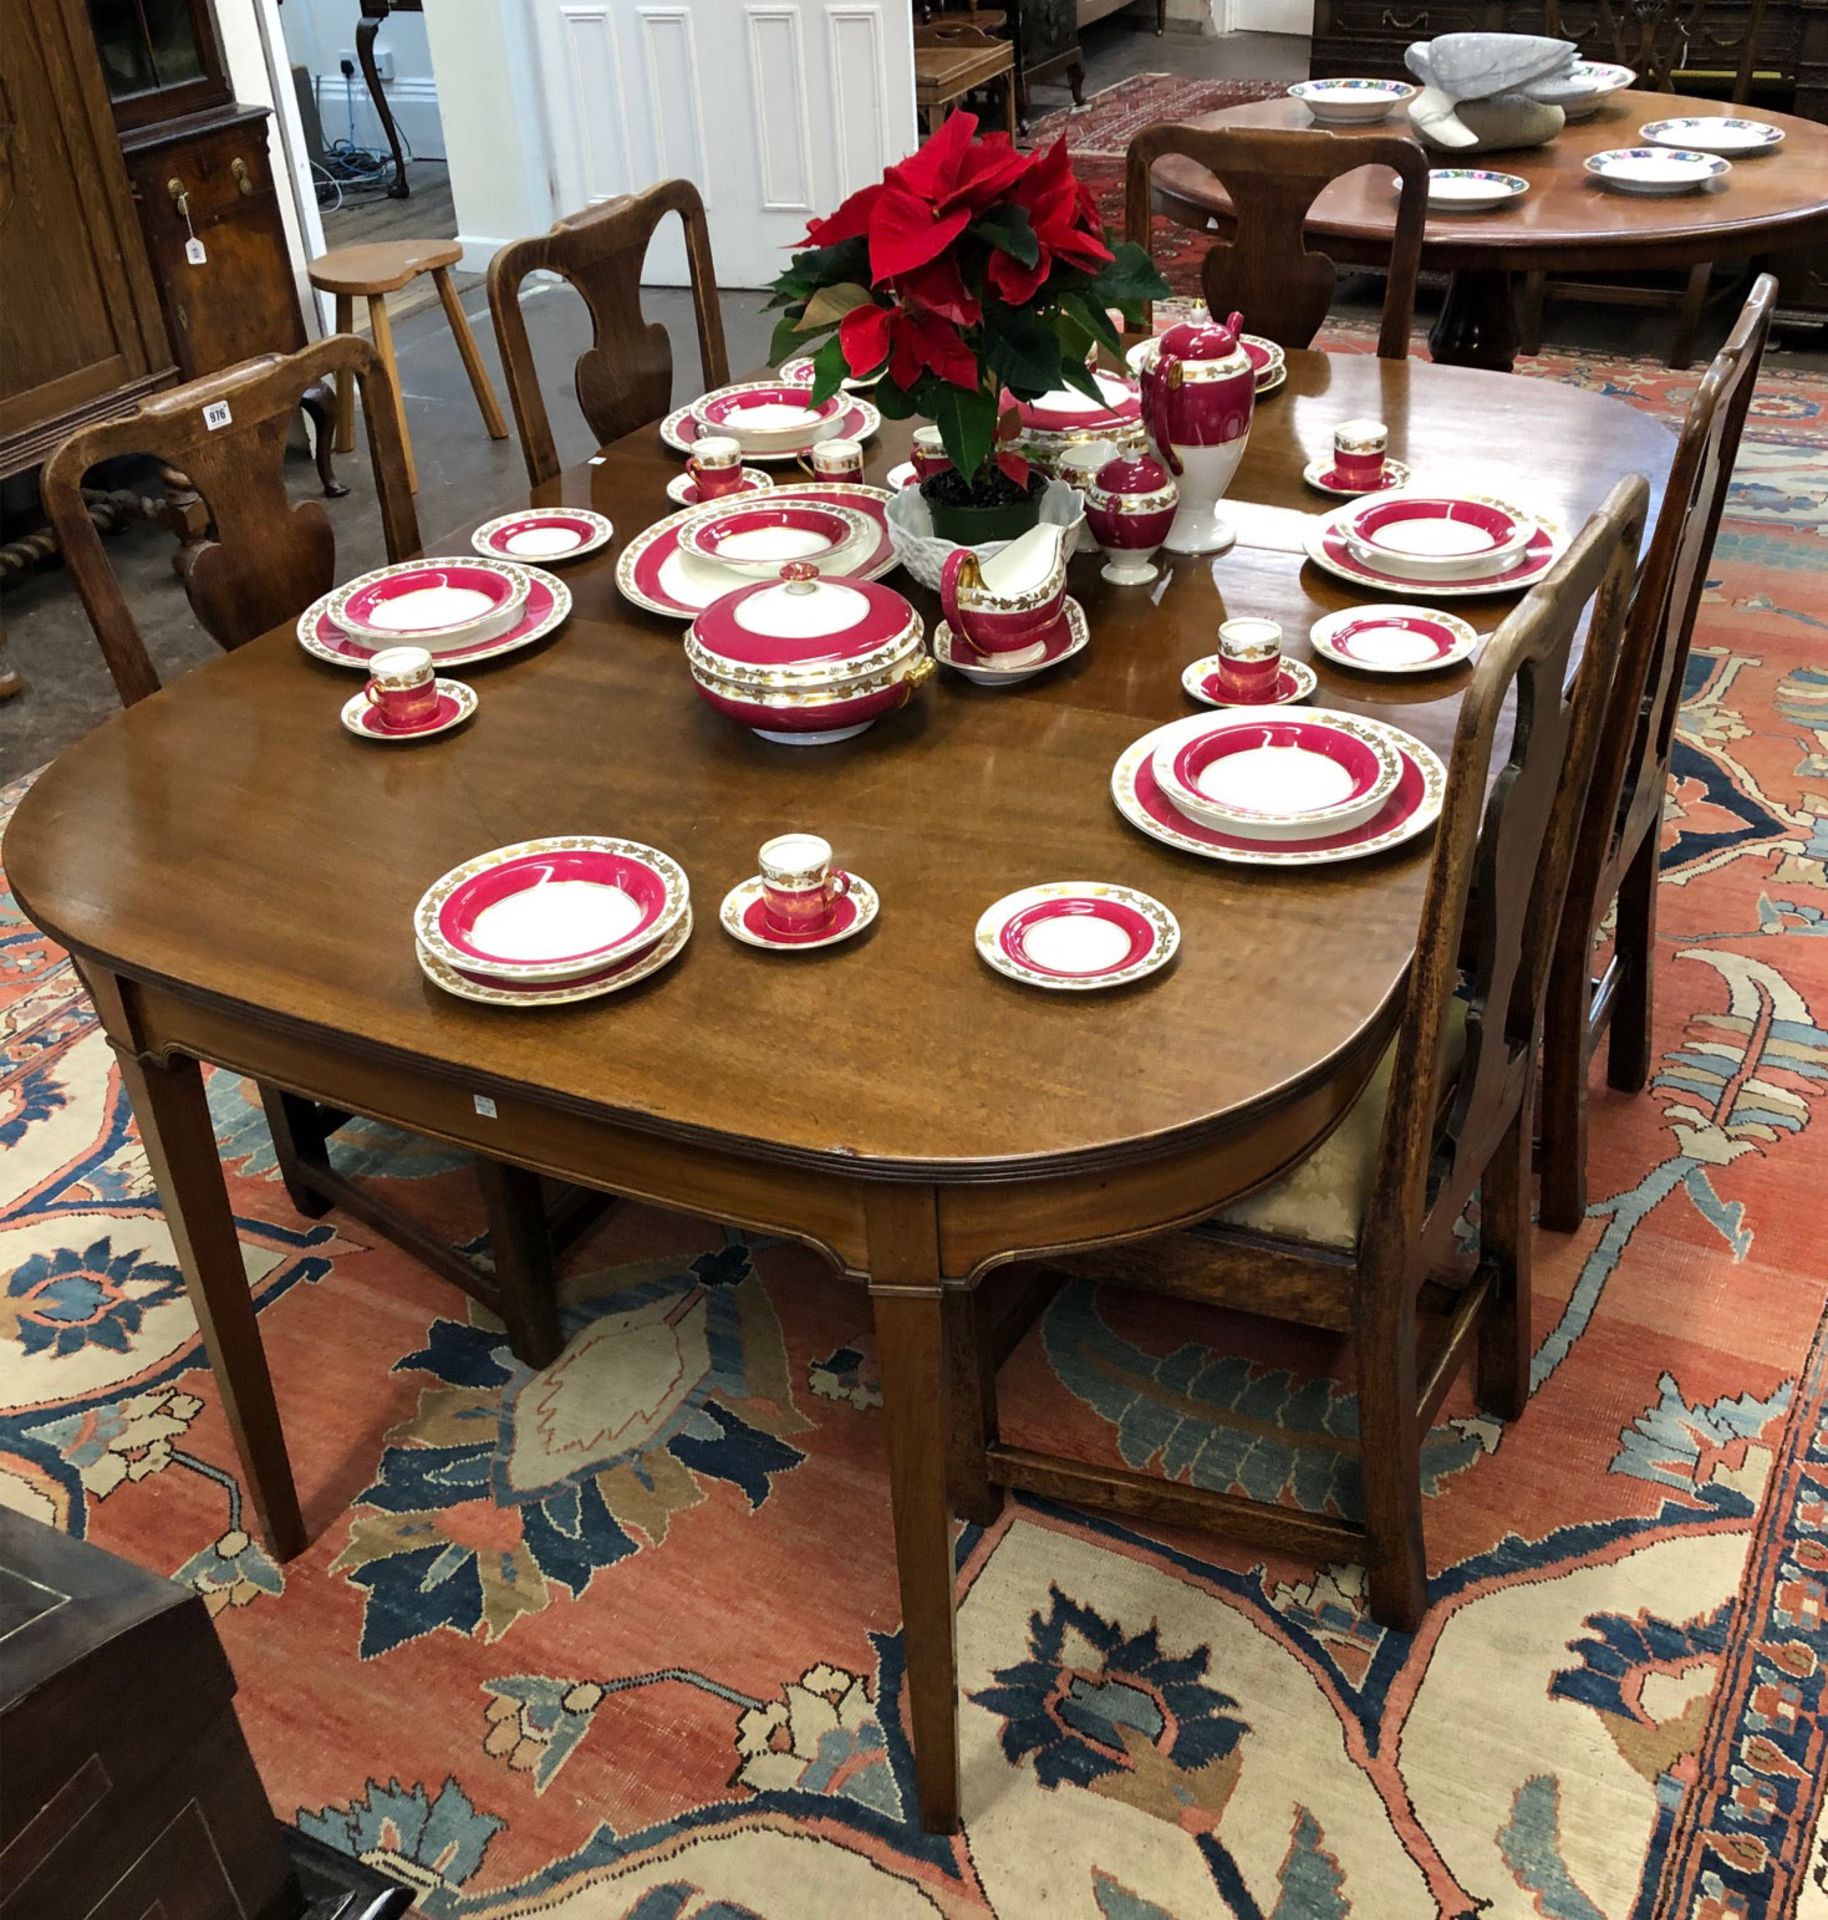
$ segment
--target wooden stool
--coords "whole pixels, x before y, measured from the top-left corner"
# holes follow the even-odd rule
[[[504,440],[508,431],[474,338],[450,278],[450,267],[461,258],[461,248],[455,240],[402,240],[354,245],[331,251],[311,262],[307,272],[312,286],[335,296],[336,331],[353,332],[353,303],[356,296],[366,297],[374,344],[391,375],[410,488],[417,492],[417,477],[385,296],[426,271],[432,275],[490,437]],[[354,447],[354,383],[347,370],[339,375],[335,447],[342,452]]]

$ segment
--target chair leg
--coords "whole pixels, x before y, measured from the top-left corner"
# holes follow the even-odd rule
[[[1003,105],[1006,131],[1012,144],[1017,140],[1019,134],[1015,78],[1013,68],[1002,77]]]
[[[416,465],[407,423],[403,392],[384,295],[369,295],[368,304],[373,341],[386,369],[392,389],[406,466],[409,491],[418,492]]]
[[[1003,1489],[988,1480],[987,1448],[996,1441],[998,1429],[995,1369],[987,1295],[982,1288],[948,1291],[944,1301],[949,1383],[948,1490],[952,1511],[961,1519],[987,1527],[999,1517],[1004,1503]]]
[[[1528,1088],[1481,1183],[1481,1254],[1495,1286],[1477,1335],[1477,1396],[1483,1408],[1507,1421],[1520,1417],[1528,1401],[1532,1345],[1530,1175],[1531,1101]]]
[[[262,1084],[260,1094],[272,1139],[279,1173],[292,1206],[303,1218],[318,1219],[329,1211],[331,1202],[308,1184],[307,1173],[310,1167],[327,1165],[326,1135],[316,1102]]]
[[[311,422],[314,460],[323,492],[326,497],[339,498],[347,495],[349,487],[337,479],[334,468],[334,443],[341,397],[334,397],[322,381],[305,390],[300,399],[300,408]]]
[[[1652,1065],[1656,913],[1659,865],[1659,836],[1654,822],[1645,835],[1622,878],[1616,914],[1615,950],[1621,960],[1621,976],[1608,1037],[1607,1077],[1610,1087],[1635,1094],[1646,1086]]]
[[[1584,939],[1585,926],[1576,903],[1570,902],[1567,911],[1571,917],[1558,938],[1547,993],[1542,1036],[1542,1103],[1540,1117],[1541,1225],[1552,1232],[1573,1233],[1585,1219],[1587,1203],[1588,1099],[1589,1067],[1588,1026],[1592,1001],[1590,942]]]
[[[1518,352],[1523,355],[1536,355],[1541,349],[1542,321],[1546,292],[1546,274],[1540,270],[1525,274],[1519,305],[1518,330]]]
[[[1703,263],[1691,269],[1680,309],[1675,337],[1667,365],[1674,370],[1686,369],[1693,361],[1700,319],[1708,293],[1712,270],[1711,263]]]
[[[556,1274],[539,1175],[479,1156],[474,1163],[486,1210],[497,1296],[495,1305],[506,1326],[512,1351],[522,1363],[537,1370],[556,1359],[564,1344],[558,1310]]]
[[[354,451],[355,376],[352,369],[346,366],[339,370],[336,377],[337,411],[334,445],[335,451],[345,453]],[[342,334],[353,333],[353,296],[338,293],[335,297],[335,330]]]
[[[462,308],[447,267],[432,269],[432,275],[490,438],[499,440],[507,438],[507,428],[472,331]]]
[[[1417,1405],[1414,1296],[1405,1288],[1398,1299],[1389,1283],[1367,1275],[1367,1307],[1357,1329],[1359,1431],[1368,1545],[1371,1614],[1385,1628],[1413,1633],[1426,1610],[1426,1573],[1422,1528]]]

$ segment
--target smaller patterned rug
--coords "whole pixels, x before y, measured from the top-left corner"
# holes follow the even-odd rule
[[[1161,73],[1135,75],[1097,93],[1083,105],[1052,114],[1035,122],[1031,130],[1032,145],[1047,146],[1064,135],[1070,152],[1083,174],[1083,162],[1093,157],[1122,160],[1133,137],[1147,126],[1190,119],[1223,108],[1278,96],[1285,91],[1285,82],[1271,80],[1215,79]]]

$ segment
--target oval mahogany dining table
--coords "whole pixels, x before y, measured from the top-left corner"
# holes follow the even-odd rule
[[[863,737],[817,750],[768,745],[696,697],[674,624],[619,598],[613,559],[630,534],[670,510],[662,487],[680,464],[649,427],[534,492],[534,502],[594,505],[618,524],[613,546],[567,570],[576,605],[568,624],[539,647],[463,673],[481,695],[476,719],[447,737],[394,747],[352,739],[337,718],[356,678],[304,655],[288,626],[207,664],[93,731],[38,778],[6,834],[6,866],[26,913],[73,952],[121,1065],[258,1515],[276,1552],[291,1557],[307,1538],[205,1102],[200,1061],[555,1176],[805,1242],[871,1290],[889,1446],[890,1501],[845,1512],[853,1552],[896,1552],[922,1822],[949,1831],[959,1816],[948,1433],[945,1351],[984,1276],[1006,1261],[1140,1234],[1198,1218],[1281,1172],[1324,1136],[1360,1090],[1393,1029],[1414,941],[1430,842],[1352,863],[1284,872],[1209,863],[1157,844],[1122,822],[1107,790],[1112,762],[1141,731],[1191,710],[1178,678],[1231,614],[1271,615],[1301,659],[1314,618],[1361,599],[1303,561],[1303,517],[1327,505],[1298,476],[1341,418],[1377,414],[1420,480],[1505,495],[1573,530],[1625,472],[1662,480],[1674,440],[1647,415],[1587,391],[1450,367],[1291,353],[1286,387],[1264,401],[1231,498],[1240,543],[1219,559],[1182,558],[1155,590],[1104,585],[1095,553],[1070,569],[1093,634],[1085,653],[1016,691],[980,690],[948,672]],[[574,1008],[505,1011],[448,998],[415,965],[410,911],[428,883],[471,854],[522,838],[570,831],[629,835],[678,857],[696,892],[697,928],[680,959],[634,990]],[[1115,993],[1047,993],[1010,982],[977,959],[972,933],[982,908],[1012,889],[1055,878],[1103,878],[1147,890],[1179,916],[1184,940],[1166,971]],[[883,899],[867,935],[818,954],[759,953],[720,930],[716,907],[770,834],[819,831]],[[1469,670],[1391,681],[1319,666],[1318,701],[1391,718],[1446,753]],[[869,451],[873,475],[906,455],[907,427],[889,425]],[[1503,597],[1456,603],[1485,631],[1514,603]],[[934,598],[896,575],[931,621]]]
[[[1425,224],[1420,265],[1451,274],[1446,300],[1429,337],[1435,361],[1510,371],[1518,349],[1514,277],[1531,271],[1629,273],[1744,260],[1828,236],[1828,126],[1786,114],[1734,107],[1730,103],[1627,89],[1541,147],[1467,156],[1431,151],[1430,165],[1488,167],[1529,180],[1529,192],[1513,204],[1481,213],[1431,213]],[[1732,172],[1714,187],[1672,196],[1631,196],[1602,187],[1583,172],[1588,156],[1608,149],[1641,145],[1640,128],[1658,119],[1747,115],[1783,129],[1786,142],[1773,153],[1732,159]],[[1390,260],[1397,204],[1393,174],[1362,168],[1329,184],[1315,199],[1306,224],[1309,245],[1346,265],[1383,266]],[[1199,232],[1230,227],[1230,201],[1214,175],[1183,156],[1158,160],[1151,176],[1156,211]],[[1218,110],[1189,122],[1200,127],[1311,128],[1317,124],[1301,102],[1285,97]],[[1330,129],[1346,138],[1408,133],[1401,114],[1373,124]]]

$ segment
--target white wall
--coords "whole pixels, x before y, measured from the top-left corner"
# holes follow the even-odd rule
[[[344,56],[354,58],[360,10],[357,0],[288,0],[280,10],[289,57],[313,76],[326,143],[349,137],[350,113],[353,108],[356,143],[386,151],[386,141],[358,64],[353,82],[346,82],[338,64]],[[376,40],[377,54],[392,53],[394,75],[383,83],[392,113],[412,154],[428,158],[444,158],[444,141],[425,14],[392,13],[383,24]]]

